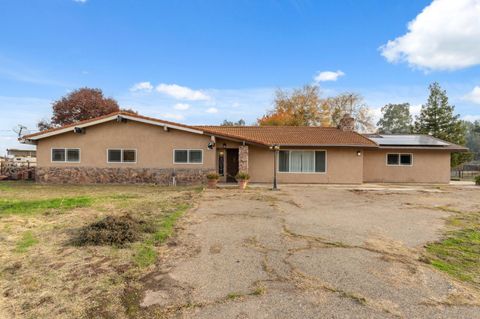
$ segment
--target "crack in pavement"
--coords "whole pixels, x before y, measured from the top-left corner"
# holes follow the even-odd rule
[[[308,209],[308,203],[299,204],[285,193],[266,196],[222,191],[222,196],[206,196],[201,209],[190,215],[193,220],[189,220],[180,241],[173,249],[178,252],[166,256],[165,260],[170,260],[171,266],[165,274],[171,274],[176,282],[170,288],[176,285],[183,291],[177,295],[182,297],[166,299],[165,304],[157,304],[158,312],[166,316],[187,315],[196,309],[218,307],[225,304],[236,304],[276,295],[283,291],[296,296],[304,296],[322,291],[327,296],[335,296],[367,309],[371,315],[383,313],[382,317],[387,316],[402,318],[407,316],[390,295],[390,301],[374,294],[367,295],[338,285],[323,275],[313,275],[308,273],[308,265],[323,269],[323,264],[313,265],[313,261],[302,261],[303,255],[322,255],[321,251],[346,250],[350,255],[352,250],[373,254],[365,257],[378,259],[396,269],[398,262],[413,276],[421,269],[427,271],[436,272],[420,260],[421,254],[419,250],[406,247],[402,243],[386,238],[369,238],[361,245],[326,239],[324,236],[301,234],[291,229],[287,217],[292,215],[291,206],[295,214],[304,214]],[[441,306],[455,307],[473,304],[469,298],[462,298],[464,291],[459,290],[457,294],[450,294],[444,299],[435,297],[418,302],[418,305],[434,308]],[[213,272],[212,280],[218,281],[218,285],[210,284],[207,277],[198,280],[188,274],[192,271],[206,271]],[[225,290],[229,287],[246,287],[238,290],[234,289],[220,297],[220,292],[204,290],[217,288]],[[233,264],[224,264],[227,258],[234,263],[236,258],[245,260],[248,264],[238,264],[240,268],[232,268]],[[229,269],[240,273],[231,273],[233,286],[220,281],[230,277],[225,277]],[[302,302],[318,307],[318,301],[303,297]],[[247,270],[254,266],[258,268],[255,275],[246,275]],[[200,247],[195,255],[187,250],[195,246]],[[153,282],[151,286],[153,289],[157,283]],[[217,268],[225,266],[230,268]]]

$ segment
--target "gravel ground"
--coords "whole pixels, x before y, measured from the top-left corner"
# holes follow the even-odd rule
[[[145,286],[141,305],[144,309],[155,308],[166,317],[179,318],[480,318],[480,292],[456,281],[421,261],[424,243],[439,239],[444,229],[444,219],[449,215],[442,207],[454,207],[459,210],[478,208],[480,204],[478,190],[447,186],[440,187],[414,186],[310,186],[282,186],[282,190],[274,192],[262,187],[241,192],[237,190],[221,189],[206,191],[198,208],[190,213],[182,222],[178,237],[164,253],[158,268],[144,280]]]

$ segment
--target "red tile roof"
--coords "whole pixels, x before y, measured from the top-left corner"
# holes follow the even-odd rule
[[[101,120],[116,115],[124,115],[143,120],[151,121],[163,124],[203,131],[206,133],[253,143],[265,145],[272,145],[276,144],[281,145],[299,146],[318,145],[347,146],[369,146],[374,147],[378,145],[367,138],[355,132],[343,131],[336,128],[306,127],[280,126],[191,126],[126,112],[115,112],[106,115],[39,132],[23,136],[22,139],[27,140],[33,137],[82,125]]]
[[[377,144],[360,134],[350,131],[345,131],[335,128],[287,126],[196,126],[196,128],[212,134],[236,139],[249,142],[266,145],[301,146],[353,146],[376,147]]]

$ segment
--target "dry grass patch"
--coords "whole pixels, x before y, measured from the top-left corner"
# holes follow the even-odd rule
[[[159,246],[173,233],[175,223],[199,197],[199,188],[165,188],[145,185],[101,186],[40,185],[29,183],[0,183],[0,203],[10,203],[1,207],[4,213],[0,213],[0,313],[9,318],[87,318],[94,313],[96,318],[131,318],[135,304],[124,305],[125,291],[138,283],[140,278],[151,270],[151,265],[155,263]],[[73,245],[72,240],[81,238],[82,245]],[[78,203],[79,198],[88,198],[85,205]],[[66,204],[65,198],[76,199]]]

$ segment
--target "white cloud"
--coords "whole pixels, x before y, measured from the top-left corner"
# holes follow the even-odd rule
[[[345,73],[339,70],[337,71],[328,71],[318,72],[314,78],[314,80],[316,83],[328,81],[335,81],[340,77],[345,75]]]
[[[190,105],[185,103],[178,103],[174,105],[174,109],[179,110],[188,110],[190,107]]]
[[[184,118],[184,116],[180,114],[169,113],[168,113],[161,114],[161,117],[164,118],[178,120],[183,120]]]
[[[148,81],[144,82],[140,82],[133,85],[130,89],[130,91],[134,92],[138,91],[142,91],[149,92],[153,89],[153,85],[149,82]]]
[[[183,87],[176,84],[166,84],[162,83],[156,87],[157,92],[163,93],[177,99],[189,100],[193,101],[208,100],[211,98],[209,96],[201,91],[197,90],[193,90],[187,87]]]
[[[388,42],[380,48],[382,54],[390,63],[401,62],[406,62],[412,66],[427,70],[456,70],[480,64],[480,0],[435,0],[425,8],[417,17],[408,24],[408,32],[402,36]]]
[[[465,121],[475,122],[476,121],[480,121],[480,115],[466,115],[461,118],[461,119]]]
[[[73,1],[78,3],[82,3],[82,4],[87,2],[87,0],[73,0]]]
[[[212,114],[218,113],[218,109],[214,107],[211,107],[207,109],[206,112]]]
[[[474,103],[480,104],[480,86],[475,86],[471,92],[464,96],[464,99],[470,101]]]

